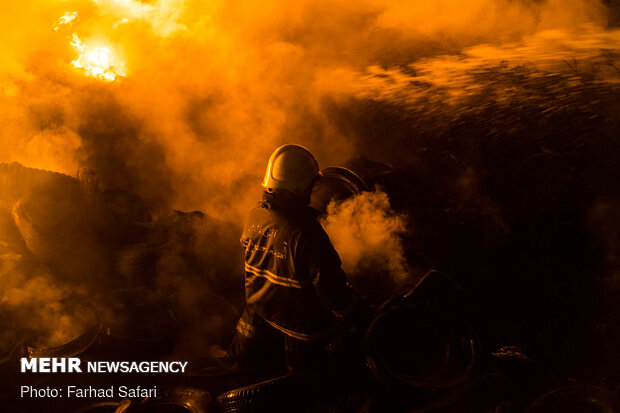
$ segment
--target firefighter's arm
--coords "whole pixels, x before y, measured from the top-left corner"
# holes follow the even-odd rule
[[[325,305],[329,309],[340,319],[347,324],[351,323],[359,309],[360,302],[353,290],[347,283],[345,274],[341,267],[341,261],[329,238],[318,222],[312,233],[309,258],[311,262],[309,264],[311,271],[312,282],[315,288],[316,293],[319,298]]]
[[[340,319],[346,323],[351,321],[359,306],[359,301],[356,295],[351,288],[346,282],[346,277],[342,269],[337,269],[337,274],[331,273],[331,270],[327,270],[321,271],[316,279],[315,290],[317,295],[326,306]]]

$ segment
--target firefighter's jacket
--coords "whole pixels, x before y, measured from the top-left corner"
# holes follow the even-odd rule
[[[341,317],[355,306],[355,297],[346,283],[345,275],[341,268],[341,262],[327,235],[310,209],[291,213],[281,209],[271,208],[263,203],[251,210],[247,216],[241,241],[245,251],[245,287],[247,308],[258,315],[274,328],[291,337],[302,340],[318,340],[328,336],[337,323],[337,317]]]

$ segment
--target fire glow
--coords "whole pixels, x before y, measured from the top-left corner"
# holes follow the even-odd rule
[[[57,20],[54,24],[54,30],[57,31],[59,30],[60,26],[65,25],[71,25],[73,21],[77,18],[77,12],[67,12]]]
[[[70,44],[81,53],[78,58],[71,62],[74,67],[82,69],[85,75],[108,81],[113,81],[119,76],[125,76],[124,71],[120,70],[118,66],[114,64],[115,62],[110,50],[106,47],[93,48],[89,50],[87,45],[79,39],[77,35],[73,33],[73,39]]]
[[[114,81],[119,76],[125,76],[124,64],[115,60],[110,48],[103,46],[104,47],[89,48],[85,42],[75,33],[72,33],[70,44],[79,54],[77,58],[70,62],[76,68],[81,69],[84,75],[106,81]],[[72,26],[78,16],[78,12],[65,12],[65,14],[56,20],[53,25],[54,31],[58,31],[63,26]]]

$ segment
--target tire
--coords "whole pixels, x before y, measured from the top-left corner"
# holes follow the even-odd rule
[[[399,305],[384,311],[375,318],[368,329],[366,337],[367,364],[373,374],[379,381],[417,389],[435,390],[454,388],[464,383],[472,377],[479,360],[479,340],[475,332],[466,321],[439,314],[431,308],[420,305]]]
[[[217,396],[216,401],[217,411],[223,413],[232,413],[268,411],[273,412],[296,411],[291,409],[295,387],[292,376],[283,376],[228,391]]]
[[[64,191],[79,191],[79,182],[76,178],[60,173],[33,168],[25,167],[16,162],[8,164],[6,163],[0,163],[0,195],[5,201],[14,202],[32,192],[52,188]]]
[[[89,215],[86,208],[74,198],[62,198],[62,193],[50,192],[38,192],[24,197],[14,204],[12,214],[15,223],[28,249],[39,261],[49,266],[54,274],[74,280],[81,280],[85,275],[103,277],[106,273],[109,261],[107,251],[97,237],[94,225],[96,217]]]
[[[322,178],[313,188],[311,199],[311,206],[324,214],[326,213],[328,204],[333,200],[340,201],[344,200],[369,189],[365,182],[355,172],[343,167],[329,167],[321,170]]]
[[[571,413],[575,412],[584,413],[614,413],[613,398],[611,394],[602,388],[590,385],[578,384],[579,383],[558,388],[540,397],[528,406],[525,413]]]

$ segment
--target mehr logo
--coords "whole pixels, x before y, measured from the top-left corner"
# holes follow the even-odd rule
[[[42,373],[75,373],[73,372],[81,373],[82,371],[80,367],[81,360],[78,358],[35,358],[29,359],[25,358],[21,358],[21,372],[23,373],[27,372]]]

